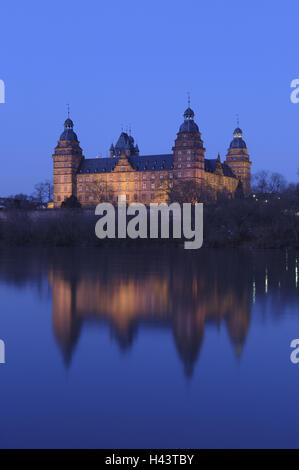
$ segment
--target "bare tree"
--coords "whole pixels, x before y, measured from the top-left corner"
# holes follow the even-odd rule
[[[166,179],[163,184],[163,190],[167,197],[168,202],[178,202],[181,204],[186,203],[190,203],[194,204],[199,202],[201,195],[202,189],[200,184],[193,180],[185,180],[176,178],[172,180]]]
[[[268,192],[268,186],[269,172],[263,170],[253,175],[252,180],[252,188],[253,192],[260,194],[264,194]]]
[[[285,178],[280,174],[278,173],[272,173],[269,178],[268,187],[269,192],[273,194],[274,193],[280,193],[284,191],[286,189],[287,185]]]
[[[254,193],[261,194],[275,194],[283,192],[286,188],[287,184],[285,178],[281,174],[277,173],[270,173],[264,170],[262,170],[253,176],[253,186],[252,188]]]
[[[44,204],[50,202],[53,198],[53,186],[51,182],[48,180],[35,184],[34,191],[33,196],[36,201],[41,204]]]
[[[106,202],[108,198],[107,183],[99,181],[98,179],[94,179],[89,185],[89,191],[93,198],[96,203]]]

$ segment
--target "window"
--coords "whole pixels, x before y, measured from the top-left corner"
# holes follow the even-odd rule
[[[153,182],[151,185],[152,190],[153,189],[155,189],[155,184]]]
[[[79,191],[82,191],[82,186],[79,186]]]
[[[178,174],[178,177],[181,177],[182,175],[182,173],[180,171]]]
[[[143,179],[146,179],[146,174],[143,174]]]
[[[146,183],[143,183],[143,189],[146,189]]]
[[[181,164],[178,164],[178,168],[181,168]]]
[[[155,174],[151,174],[151,179],[155,179]]]

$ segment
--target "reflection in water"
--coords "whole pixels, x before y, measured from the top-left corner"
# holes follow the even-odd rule
[[[53,325],[55,334],[67,364],[70,360],[73,350],[78,338],[83,321],[108,322],[120,348],[128,348],[133,342],[139,326],[149,324],[158,327],[166,327],[172,330],[176,346],[183,363],[187,375],[191,375],[203,341],[205,322],[215,321],[220,326],[221,320],[225,322],[237,355],[241,354],[248,330],[250,317],[250,284],[244,283],[242,287],[236,278],[235,286],[225,272],[228,267],[221,262],[221,254],[213,259],[209,256],[195,257],[185,257],[185,253],[177,252],[161,257],[159,253],[149,255],[143,254],[132,258],[126,254],[115,257],[103,254],[95,260],[80,260],[80,266],[65,265],[63,270],[53,263],[49,272],[49,281],[52,287],[53,297]],[[222,269],[214,269],[222,265]],[[233,273],[235,267],[230,267]]]
[[[241,356],[250,326],[251,306],[257,301],[266,303],[268,293],[272,289],[272,315],[279,315],[283,304],[297,302],[298,271],[296,254],[283,252],[211,251],[188,252],[182,249],[138,251],[87,249],[56,249],[40,251],[38,256],[31,251],[22,249],[19,255],[23,259],[17,270],[10,258],[18,256],[18,252],[3,256],[0,271],[1,278],[19,285],[29,282],[37,285],[42,296],[50,286],[52,293],[53,330],[67,366],[70,362],[84,322],[108,323],[112,334],[122,351],[132,346],[140,326],[147,326],[170,329],[179,355],[183,363],[186,375],[191,376],[202,346],[206,324],[213,322],[219,327],[225,323],[235,354]]]

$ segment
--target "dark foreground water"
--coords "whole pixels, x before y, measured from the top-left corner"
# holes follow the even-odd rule
[[[181,249],[134,250],[68,249],[64,248],[47,250],[16,248],[0,250],[0,338],[6,342],[6,364],[0,364],[0,447],[181,448],[246,447],[299,447],[299,366],[290,362],[290,341],[299,337],[298,278],[297,252],[231,251],[188,251]]]

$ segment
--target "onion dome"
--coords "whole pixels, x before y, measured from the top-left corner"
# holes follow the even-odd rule
[[[243,137],[243,133],[241,129],[238,127],[234,130],[233,137],[234,137],[230,144],[230,148],[247,148],[246,144],[242,137]]]

